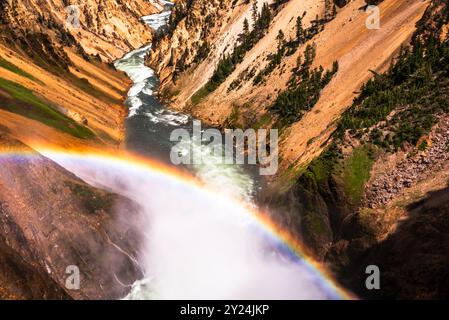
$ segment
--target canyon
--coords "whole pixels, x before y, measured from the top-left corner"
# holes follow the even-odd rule
[[[194,118],[207,125],[218,129],[279,129],[279,171],[273,176],[259,178],[262,186],[240,170],[206,166],[192,169],[204,185],[225,194],[229,185],[235,184],[232,196],[250,199],[278,225],[303,242],[313,259],[325,266],[340,284],[363,299],[440,299],[448,296],[448,243],[449,124],[448,120],[449,58],[448,54],[449,6],[443,0],[323,1],[301,0],[176,0],[166,26],[156,18],[157,28],[150,29],[142,17],[160,12],[168,4],[164,1],[74,0],[14,0],[0,3],[0,220],[0,299],[118,299],[143,289],[134,281],[147,278],[141,264],[137,262],[143,244],[139,213],[146,203],[118,193],[106,184],[90,184],[58,163],[40,154],[39,150],[68,150],[81,153],[120,154],[130,147],[144,155],[163,160],[170,145],[165,145],[169,129],[188,126]],[[79,265],[87,276],[80,291],[65,288],[66,266],[71,264]],[[382,290],[372,292],[363,286],[366,266],[375,264],[382,270]],[[367,28],[370,4],[379,7],[380,28]],[[148,74],[139,87],[138,75],[145,62]],[[74,6],[79,25],[67,24]],[[143,90],[152,93],[142,98]],[[138,86],[138,94],[129,94]]]
[[[124,211],[137,216],[138,206],[130,200],[107,191],[92,187],[49,159],[39,154],[36,149],[46,148],[85,151],[92,150],[117,151],[124,138],[124,121],[128,112],[123,102],[131,82],[124,74],[115,70],[111,62],[151,41],[152,33],[140,19],[141,16],[157,12],[159,8],[146,1],[134,1],[128,4],[118,1],[26,1],[19,0],[0,3],[0,150],[0,202],[1,214],[0,243],[0,298],[5,299],[108,299],[124,297],[128,289],[123,283],[129,284],[142,275],[142,271],[133,258],[139,247],[140,235],[135,226],[121,220],[117,213]],[[66,267],[73,264],[80,266],[80,272],[89,276],[82,279],[82,291],[69,291],[66,286]],[[79,23],[77,27],[68,24],[68,6],[77,6]]]
[[[432,71],[443,89],[421,89],[423,97],[436,96],[427,92],[437,91],[442,100],[411,98],[405,102],[392,102],[392,109],[377,119],[375,105],[381,110],[396,89],[406,96],[421,85],[404,83],[373,98],[372,111],[363,111],[376,89],[367,85],[386,83],[401,83],[397,75],[411,58],[404,57],[404,48],[411,46],[418,50],[420,41],[431,43],[432,34],[445,46],[447,42],[448,10],[445,1],[334,1],[267,1],[271,9],[271,19],[268,27],[260,30],[256,40],[245,46],[245,37],[251,37],[253,28],[258,28],[254,7],[262,15],[264,1],[240,2],[214,2],[206,7],[202,1],[180,2],[178,18],[174,19],[167,35],[160,38],[147,63],[157,70],[162,82],[160,96],[171,108],[190,113],[205,122],[223,128],[275,128],[280,130],[280,169],[277,175],[268,180],[268,188],[259,194],[259,203],[267,208],[280,223],[291,230],[308,245],[318,259],[329,264],[341,280],[363,297],[380,298],[443,298],[446,286],[430,285],[432,276],[445,278],[444,256],[441,252],[429,259],[440,267],[436,275],[420,264],[410,262],[409,269],[424,275],[419,289],[405,283],[405,277],[398,275],[400,257],[408,254],[407,244],[400,244],[400,237],[421,239],[412,245],[415,255],[426,255],[420,242],[439,247],[431,231],[416,235],[414,228],[420,212],[433,212],[441,225],[448,209],[439,201],[447,192],[447,138],[445,102],[447,98],[446,75],[439,78],[447,59],[440,55],[442,66],[434,66]],[[294,104],[293,94],[307,93],[307,86],[297,88],[295,82],[311,53],[313,57],[308,68],[320,72],[334,69],[330,81],[323,86],[307,108],[298,107],[297,115],[290,119],[291,111],[279,109]],[[388,275],[387,288],[376,293],[363,288],[363,263],[379,265]],[[373,11],[368,11],[368,5],[377,5],[380,13],[380,28],[368,28],[366,21]],[[298,17],[302,18],[301,27],[306,37],[298,42]],[[382,250],[393,252],[396,258],[381,254]],[[375,117],[373,121],[365,120],[369,112]],[[413,123],[414,128],[406,129],[406,122]]]

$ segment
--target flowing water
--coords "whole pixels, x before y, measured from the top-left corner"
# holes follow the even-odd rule
[[[142,221],[137,221],[145,238],[138,259],[145,277],[130,285],[130,292],[125,299],[336,299],[343,297],[326,276],[294,250],[290,249],[289,243],[278,234],[267,229],[268,224],[253,214],[252,198],[257,189],[257,175],[246,167],[231,165],[218,165],[213,161],[185,167],[207,186],[201,186],[175,173],[158,170],[151,166],[143,166],[128,159],[103,158],[97,155],[87,156],[48,153],[46,155],[91,184],[106,188],[130,198],[140,205],[142,212]],[[126,72],[133,82],[127,101],[130,111],[126,126],[127,133],[126,146],[132,152],[170,164],[169,156],[173,143],[169,138],[172,131],[178,128],[191,129],[193,119],[187,115],[168,110],[155,96],[159,82],[153,71],[144,64],[145,56],[152,46],[147,46],[128,54],[114,64],[118,69]],[[155,29],[163,28],[170,11],[142,18]],[[204,155],[207,161],[210,152],[203,146],[195,146]],[[126,219],[126,211],[122,215]]]
[[[176,142],[170,141],[170,136],[173,130],[181,128],[192,132],[192,118],[187,115],[167,109],[155,96],[158,89],[159,81],[153,70],[145,65],[145,56],[151,48],[151,44],[138,50],[129,53],[115,63],[116,68],[127,73],[134,83],[128,94],[127,102],[130,112],[126,124],[126,145],[127,149],[142,155],[146,155],[166,163],[170,163],[170,153]],[[203,162],[184,167],[193,173],[201,180],[212,187],[218,187],[230,194],[250,201],[258,187],[257,167],[219,164],[216,158],[207,146],[199,146],[192,144],[184,147],[197,149],[192,151],[201,153]],[[166,24],[170,11],[142,18],[153,28],[158,30]]]

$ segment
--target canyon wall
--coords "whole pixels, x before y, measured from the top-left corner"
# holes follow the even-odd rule
[[[152,30],[141,21],[141,16],[156,12],[159,8],[154,4],[144,0],[131,2],[115,1],[48,1],[14,0],[4,3],[0,15],[0,77],[2,81],[0,96],[2,103],[0,122],[16,137],[30,145],[48,144],[52,146],[78,149],[83,148],[90,148],[100,145],[115,148],[123,141],[124,121],[127,111],[123,104],[130,82],[125,75],[115,70],[110,63],[131,50],[141,47],[152,40]],[[20,104],[36,110],[26,115],[13,111],[13,103],[20,95]],[[29,130],[22,130],[24,125]],[[46,111],[41,110],[44,104]]]
[[[81,1],[63,0],[42,1],[26,0],[14,0],[9,2],[2,11],[0,18],[3,28],[3,37],[12,37],[14,42],[25,42],[30,35],[46,37],[47,41],[59,46],[67,44],[77,46],[89,55],[98,55],[105,61],[110,62],[122,56],[128,52],[150,42],[151,38],[151,32],[139,18],[157,12],[157,7],[149,1],[142,0],[132,1],[118,1],[96,0]]]
[[[403,0],[365,1],[361,0],[325,2],[289,0],[268,2],[271,14],[268,28],[263,27],[253,36],[255,25],[254,4],[244,1],[225,1],[226,10],[201,7],[201,1],[192,1],[199,6],[196,12],[213,12],[221,17],[206,38],[208,48],[204,52],[201,43],[187,41],[189,32],[195,34],[208,27],[195,11],[173,21],[168,36],[162,37],[148,61],[149,65],[158,66],[162,79],[161,96],[175,109],[191,113],[205,122],[224,128],[280,128],[280,170],[260,197],[260,203],[269,207],[278,221],[294,232],[314,251],[317,258],[329,263],[341,280],[363,297],[380,298],[441,298],[447,294],[445,255],[447,248],[446,208],[443,199],[447,192],[448,175],[447,80],[448,7],[444,0],[422,1]],[[379,265],[385,277],[384,290],[369,293],[364,286],[365,267],[370,264]],[[378,5],[380,16],[380,28],[367,28],[372,11],[366,12],[368,5]],[[418,285],[408,284],[403,272],[423,275]],[[401,265],[402,258],[409,262],[408,266]],[[257,6],[260,16],[263,0]],[[442,281],[432,283],[433,275]],[[298,33],[298,16],[301,28]]]
[[[136,262],[140,240],[137,228],[139,218],[137,205],[128,200],[116,195],[90,186],[64,169],[13,138],[7,133],[0,133],[0,140],[0,189],[0,298],[5,299],[115,299],[124,297],[127,293],[128,287],[143,274]],[[71,266],[77,266],[80,277],[79,287],[70,287],[70,276],[75,274]],[[126,211],[126,222],[122,217]]]
[[[139,232],[132,223],[138,221],[138,207],[129,200],[109,192],[92,187],[50,160],[40,155],[35,149],[46,148],[70,151],[118,151],[124,136],[124,123],[127,113],[124,101],[131,82],[126,75],[115,70],[111,62],[128,52],[150,42],[153,32],[140,20],[141,16],[156,12],[158,7],[147,1],[119,1],[97,0],[82,1],[58,0],[51,1],[13,0],[0,2],[0,262],[0,299],[115,299],[124,297],[135,280],[143,275],[135,259],[140,244]],[[67,267],[75,265],[80,269],[81,281],[79,289],[67,287],[66,281],[73,271]],[[121,217],[125,212],[129,220],[123,222]],[[69,19],[75,12],[76,20]]]
[[[173,31],[161,40],[149,60],[149,64],[157,68],[163,81],[161,93],[171,104],[172,108],[189,111],[199,118],[214,125],[223,126],[232,115],[237,126],[244,128],[255,127],[271,127],[277,123],[276,115],[268,111],[280,92],[286,88],[297,66],[298,58],[303,58],[306,45],[315,45],[316,51],[312,67],[322,67],[326,70],[330,69],[336,60],[339,64],[339,70],[321,93],[318,102],[299,120],[282,127],[281,164],[284,170],[290,166],[301,167],[309,162],[321,152],[320,146],[326,141],[333,129],[332,125],[351,104],[354,94],[372,74],[370,70],[383,71],[400,47],[409,40],[415,29],[415,25],[428,5],[428,1],[381,1],[380,6],[382,29],[368,29],[365,24],[368,14],[364,10],[366,3],[362,0],[341,3],[337,2],[335,18],[330,19],[329,6],[324,2],[292,0],[266,2],[271,5],[273,18],[263,37],[247,52],[235,68],[215,90],[204,95],[198,94],[212,76],[220,58],[230,52],[240,42],[245,18],[252,24],[253,4],[245,1],[222,1],[226,7],[223,11],[216,5],[205,6],[199,1],[192,1],[198,8],[190,12],[172,27]],[[264,80],[255,84],[254,78],[270,64],[270,56],[276,53],[278,45],[277,35],[281,29],[287,41],[296,37],[296,18],[302,16],[302,28],[307,29],[319,24],[318,31],[312,38],[298,45],[294,53],[283,57],[281,62],[264,76]],[[219,16],[217,25],[211,27],[205,23],[207,15],[201,15],[205,9]],[[200,41],[184,41],[180,39],[196,39],[187,35],[200,34],[202,30],[209,30],[209,34]],[[197,55],[204,56],[201,52],[201,41],[207,41],[209,49],[203,59],[194,61]],[[265,1],[257,1],[259,12]],[[179,60],[185,70],[179,73]],[[183,52],[188,52],[188,58],[184,61]],[[176,73],[176,82],[171,78]]]

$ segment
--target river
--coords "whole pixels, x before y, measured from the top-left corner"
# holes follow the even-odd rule
[[[170,136],[173,130],[182,128],[192,132],[192,123],[194,119],[187,115],[167,109],[158,99],[156,95],[158,89],[159,81],[153,70],[145,65],[145,57],[151,48],[151,44],[140,49],[131,52],[114,63],[117,69],[125,72],[133,82],[126,102],[130,111],[126,124],[126,136],[125,145],[129,151],[156,159],[170,165],[170,153],[176,142],[170,141]],[[201,153],[203,162],[183,167],[208,185],[219,188],[230,195],[250,201],[260,187],[260,180],[258,176],[257,167],[246,165],[232,165],[218,164],[210,149],[206,145],[198,146],[194,144],[185,147],[197,148],[197,152]],[[161,13],[141,18],[151,27],[158,31],[167,23],[170,12],[169,9]]]

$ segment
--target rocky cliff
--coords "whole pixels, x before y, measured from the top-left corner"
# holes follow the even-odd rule
[[[161,78],[162,82],[162,86],[168,85],[169,86],[179,78],[191,65],[201,63],[205,58],[212,59],[216,63],[221,55],[227,52],[236,40],[241,29],[241,25],[237,25],[234,31],[228,30],[230,23],[230,19],[235,19],[234,14],[241,6],[231,6],[231,1],[201,1],[203,0],[189,1],[184,0],[177,2],[172,12],[167,32],[161,39],[157,39],[155,45],[158,49],[153,51],[149,59],[149,64],[157,71]],[[208,70],[202,68],[210,77],[213,67]]]
[[[271,207],[274,217],[292,230],[314,251],[317,257],[330,263],[345,283],[363,297],[440,298],[447,296],[447,270],[444,253],[448,253],[446,223],[447,209],[442,199],[446,193],[448,177],[447,78],[448,9],[445,1],[360,1],[266,1],[270,14],[265,13],[264,1],[225,1],[226,9],[201,7],[201,0],[188,2],[200,6],[197,10],[172,21],[168,36],[161,38],[148,63],[158,67],[163,80],[161,94],[174,108],[190,112],[200,119],[224,128],[280,128],[281,169],[259,201]],[[364,286],[364,269],[369,264],[379,265],[385,277],[384,290],[369,293]],[[205,36],[207,46],[187,41],[190,32],[196,35],[208,25],[198,12],[209,12],[220,16],[220,24],[213,26],[211,34]],[[380,17],[379,27],[368,27],[371,11],[366,11],[369,5],[378,5]],[[401,264],[401,257],[407,258],[408,268]]]
[[[447,92],[448,79],[447,64],[449,60],[447,30],[449,19],[447,3],[441,1],[433,1],[417,24],[410,46],[404,46],[384,74],[373,72],[373,79],[364,84],[351,106],[336,123],[336,128],[325,151],[295,177],[295,172],[288,172],[284,177],[291,185],[267,201],[277,207],[284,223],[299,231],[300,236],[308,243],[323,260],[330,262],[341,276],[342,281],[363,297],[375,298],[418,299],[439,299],[447,297],[447,269],[445,260],[448,252],[446,221],[448,211],[443,199],[447,196],[447,187],[449,179]],[[364,283],[366,276],[365,270],[368,265],[380,266],[382,278],[381,290],[367,290]]]
[[[148,1],[50,1],[13,0],[0,2],[0,247],[0,299],[115,299],[125,296],[131,283],[143,275],[134,258],[139,247],[139,234],[132,222],[138,220],[136,204],[122,197],[90,186],[55,163],[34,151],[33,147],[72,150],[118,150],[124,134],[124,120],[128,112],[123,104],[130,82],[127,77],[113,68],[111,61],[151,40],[153,32],[140,20],[141,16],[155,12],[158,8]],[[81,279],[80,289],[71,288],[65,283],[73,271],[70,266],[79,268]],[[124,211],[130,220],[121,220]]]
[[[0,100],[1,124],[6,127],[17,137],[29,144],[47,144],[75,148],[88,148],[100,145],[114,147],[120,143],[123,137],[123,123],[127,111],[122,104],[130,83],[125,75],[116,71],[109,63],[131,50],[140,47],[152,39],[152,31],[140,20],[141,16],[155,12],[158,8],[153,4],[144,0],[131,2],[115,1],[47,1],[14,0],[2,3],[0,15]],[[21,130],[21,125],[27,125],[28,131]],[[13,105],[18,103],[21,107],[17,109]],[[31,112],[23,112],[27,107]]]
[[[141,0],[128,2],[122,1],[93,0],[83,1],[60,0],[53,1],[13,0],[5,3],[0,18],[2,25],[2,34],[12,42],[32,46],[32,38],[41,37],[48,43],[52,43],[56,46],[55,50],[62,45],[74,45],[89,55],[97,55],[105,61],[109,62],[120,57],[124,54],[147,43],[151,40],[151,33],[140,19],[144,15],[155,13],[158,9],[150,1]]]
[[[141,271],[135,260],[139,246],[139,235],[136,226],[131,223],[138,221],[138,207],[128,200],[113,194],[91,187],[72,174],[3,132],[0,136],[0,218],[0,299],[97,299],[120,298],[127,294],[128,286],[141,276]],[[66,285],[68,277],[73,273],[69,266],[79,267],[80,285],[78,290]],[[126,222],[120,218],[123,211],[127,216]]]
[[[163,82],[161,92],[171,103],[173,108],[189,111],[203,120],[222,127],[231,120],[234,126],[245,128],[254,127],[282,127],[281,159],[284,170],[290,166],[299,168],[312,160],[322,149],[318,147],[324,143],[333,129],[332,123],[349,107],[356,92],[373,74],[369,70],[383,71],[399,48],[409,40],[415,29],[415,25],[428,5],[428,1],[383,1],[379,4],[382,24],[381,29],[367,29],[366,21],[370,13],[365,11],[367,4],[364,0],[331,3],[325,2],[291,0],[287,1],[223,1],[226,10],[221,10],[219,5],[204,6],[200,1],[189,2],[199,7],[189,12],[183,19],[173,20],[172,31],[160,41],[149,61],[150,65],[157,66]],[[307,93],[310,102],[305,110],[298,109],[296,113],[302,114],[283,122],[283,112],[278,112],[273,107],[280,93],[288,94],[290,84],[298,68],[298,61],[304,61],[307,47],[314,47],[312,63],[308,69],[324,73],[332,70],[334,63],[338,62],[338,70],[327,84],[314,92]],[[200,34],[202,29],[211,31],[204,38],[208,46],[202,45],[202,41],[180,41],[191,33]],[[264,2],[270,7],[267,26],[256,22],[264,7]],[[205,11],[218,16],[216,25],[208,27]],[[255,34],[248,45],[243,41],[245,22],[249,28],[247,32]],[[221,70],[227,56],[231,59],[228,70]],[[301,29],[298,35],[298,22]]]

